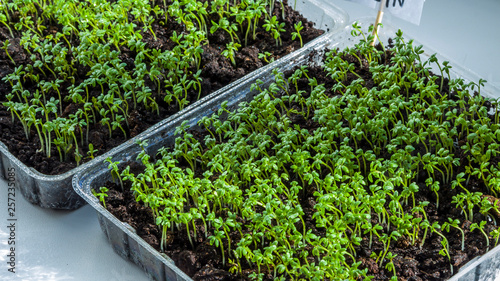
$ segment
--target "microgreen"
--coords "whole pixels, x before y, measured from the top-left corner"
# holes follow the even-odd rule
[[[269,58],[271,55],[271,53],[267,52],[263,53],[259,53],[258,56],[259,59],[263,59],[266,63],[271,63],[275,60],[274,59],[272,56],[269,60]]]
[[[11,37],[14,38],[14,35],[12,30],[8,23],[10,21],[10,17],[8,11],[6,11],[5,15],[2,11],[2,13],[0,13],[0,23],[1,23],[5,26],[6,26],[9,31]],[[7,5],[1,5],[6,9],[7,7]]]
[[[459,226],[460,221],[458,219],[454,219],[448,218],[448,222],[444,222],[442,225],[442,228],[448,232],[450,231],[450,226],[460,231],[462,236],[461,249],[463,252],[465,247],[464,245],[465,239],[465,235],[463,231]]]
[[[88,150],[90,129],[96,127],[103,126],[108,129],[110,138],[122,135],[129,138],[131,112],[139,107],[160,115],[164,104],[175,106],[180,110],[202,97],[205,77],[202,69],[204,46],[209,44],[209,34],[220,32],[232,40],[221,53],[236,67],[236,55],[242,44],[246,46],[256,40],[258,35],[267,32],[280,44],[284,23],[280,23],[268,13],[274,9],[274,1],[256,0],[233,1],[219,0],[210,2],[193,0],[179,1],[150,1],[142,0],[112,1],[90,0],[84,3],[58,1],[39,3],[35,1],[8,2],[0,8],[0,23],[9,30],[10,38],[6,39],[0,47],[12,63],[16,64],[11,53],[14,35],[19,34],[19,46],[30,63],[15,67],[14,71],[3,78],[4,82],[11,87],[11,93],[16,97],[1,101],[8,107],[14,119],[20,121],[27,138],[33,138],[31,129],[35,130],[41,143],[39,151],[49,157],[53,155],[52,149],[56,147],[62,161],[83,161],[82,154],[94,158]],[[156,29],[158,25],[168,25],[174,22],[185,30],[171,33],[171,46],[151,47],[144,38],[149,37],[156,41]],[[70,118],[64,112],[65,108],[77,108],[76,118]],[[265,52],[262,62],[269,63],[273,61],[273,54]],[[62,28],[48,32],[47,27],[54,24]],[[61,133],[60,124],[70,129],[69,134]],[[300,32],[301,23],[296,23],[296,31]],[[284,12],[284,2],[281,3],[282,16]],[[131,53],[124,57],[124,49]],[[53,105],[58,107],[56,112],[52,111]],[[40,122],[36,119],[40,116],[45,117]],[[26,84],[30,90],[26,93]],[[36,91],[39,97],[34,97]]]
[[[100,202],[103,204],[104,208],[106,208],[105,199],[109,195],[106,193],[110,190],[106,187],[100,187],[100,192],[98,193],[94,190],[92,190],[92,194],[96,197],[98,197]]]
[[[495,238],[495,248],[498,244],[498,243],[500,236],[500,229],[498,228],[493,230],[490,232],[490,236],[491,235],[494,240]]]
[[[4,50],[7,56],[11,61],[14,65],[16,65],[15,61],[13,59],[10,55],[8,49],[8,48],[10,45],[10,43],[8,39],[6,39],[3,43],[2,47],[0,47],[0,48]]]
[[[270,20],[266,19],[265,21],[266,23],[262,26],[267,30],[265,31],[269,31],[272,33],[273,37],[276,41],[276,46],[280,46],[282,44],[281,37],[281,33],[285,31],[284,27],[285,23],[281,22],[283,23],[278,22],[277,18],[276,16],[272,16]]]
[[[227,44],[226,48],[222,53],[222,55],[229,59],[233,65],[234,66],[236,66],[236,62],[234,58],[235,57],[235,53],[237,52],[239,47],[241,47],[241,45],[237,43],[233,42],[231,42]]]
[[[90,158],[93,159],[95,158],[95,153],[99,150],[95,149],[94,148],[94,147],[92,143],[89,143],[88,147],[89,149],[87,153]]]
[[[148,155],[145,143],[136,160],[145,167],[138,175],[133,175],[127,167],[119,174],[118,163],[108,160],[111,176],[133,190],[136,201],[150,209],[162,235],[160,247],[163,252],[168,248],[167,231],[184,234],[186,244],[195,249],[202,243],[208,243],[216,249],[222,266],[236,275],[245,274],[245,268],[253,267],[252,279],[264,278],[266,274],[280,280],[322,279],[370,279],[367,269],[360,270],[359,249],[367,243],[371,253],[369,259],[394,280],[398,277],[396,246],[405,241],[426,251],[438,242],[442,247],[434,253],[445,257],[452,273],[455,252],[450,246],[452,229],[460,230],[462,250],[467,241],[460,222],[466,220],[471,222],[470,232],[479,229],[485,236],[489,248],[488,221],[480,219],[496,214],[498,200],[487,197],[498,192],[496,179],[500,176],[500,166],[491,164],[498,153],[498,126],[484,104],[486,100],[464,93],[480,86],[454,81],[454,91],[464,96],[457,98],[440,90],[441,81],[429,71],[429,64],[437,61],[421,59],[422,48],[403,38],[401,31],[397,32],[393,47],[385,53],[370,45],[373,37],[364,35],[359,25],[353,25],[353,35],[362,37],[354,47],[328,51],[320,67],[303,65],[285,73],[273,70],[274,80],[267,84],[258,80],[251,88],[256,97],[240,104],[237,110],[230,110],[229,102],[224,102],[211,114],[200,118],[196,128],[203,132],[194,134],[186,120],[175,131],[176,138],[171,146],[162,148],[154,155]],[[183,75],[171,74],[165,77],[173,91],[166,101],[181,103],[185,98],[184,86],[191,85]],[[430,212],[444,212],[442,205],[457,209],[443,223]],[[228,17],[222,1],[213,1],[210,8],[222,18]],[[110,123],[120,120],[118,111],[103,107]],[[266,28],[279,25],[275,17],[267,16]],[[220,20],[214,32],[229,32]],[[240,30],[251,16],[240,14]],[[316,71],[322,71],[323,80],[312,75]],[[448,75],[449,65],[444,63],[443,75]],[[498,241],[498,231],[491,231],[491,236]],[[305,200],[311,205],[306,211],[303,206]],[[184,35],[175,35],[179,43]],[[233,47],[240,43],[234,38]]]
[[[486,225],[486,221],[482,221],[478,224],[479,223],[472,223],[470,226],[470,231],[477,229],[483,234],[486,240],[487,250],[488,252],[489,248],[489,238],[487,234],[484,229],[485,225]]]
[[[299,22],[295,24],[294,25],[295,32],[292,32],[292,40],[296,40],[294,39],[299,38],[300,42],[300,45],[302,48],[303,44],[302,38],[300,32],[303,28],[301,20],[300,22]]]
[[[123,182],[119,172],[118,166],[119,162],[113,162],[109,156],[105,161],[109,163],[108,168],[109,169],[113,172],[111,172],[113,179],[114,180],[118,180],[120,184],[120,185],[123,192]]]

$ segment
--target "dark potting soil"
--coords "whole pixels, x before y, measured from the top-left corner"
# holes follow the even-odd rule
[[[201,64],[202,89],[201,98],[213,92],[255,70],[268,63],[258,58],[258,54],[268,52],[272,54],[267,58],[276,60],[300,48],[299,40],[292,40],[291,34],[294,30],[294,23],[301,21],[304,27],[301,34],[304,44],[324,33],[287,4],[285,0],[285,18],[282,19],[281,5],[276,1],[273,13],[280,22],[284,22],[286,31],[281,34],[282,46],[276,46],[274,38],[262,28],[258,31],[256,40],[250,39],[247,47],[243,47],[235,55],[236,67],[225,57],[221,53],[230,40],[229,35],[221,29],[214,33],[207,35],[210,44],[204,45]],[[52,175],[61,174],[78,166],[72,157],[60,161],[58,152],[53,146],[51,156],[47,158],[45,154],[40,152],[40,143],[36,130],[32,126],[30,140],[26,138],[22,125],[17,117],[13,123],[11,114],[1,103],[6,101],[5,95],[11,92],[10,84],[0,81],[0,140],[6,145],[11,153],[27,166],[32,167],[44,174]],[[119,145],[128,139],[137,135],[158,122],[178,112],[178,105],[173,102],[170,106],[163,102],[162,96],[153,91],[153,95],[160,107],[160,114],[146,110],[143,106],[139,106],[131,114],[128,120],[129,126],[124,126],[127,134],[126,138],[119,129],[114,130],[111,138],[107,127],[99,123],[90,125],[89,141],[97,151],[94,156],[100,155]],[[0,24],[0,41],[9,40],[11,44],[8,49],[9,53],[15,62],[15,66],[10,60],[4,51],[0,52],[0,79],[13,72],[16,66],[32,63],[27,52],[19,45],[21,33],[14,30],[15,38],[10,37],[8,29]],[[147,47],[163,50],[172,49],[174,44],[170,38],[174,31],[180,33],[184,32],[184,27],[170,20],[164,25],[153,23],[153,30],[157,37],[156,42],[150,33],[142,33],[143,41],[147,43]],[[127,64],[127,70],[132,70],[136,53],[122,45],[120,59]],[[64,112],[60,117],[67,117],[78,110],[79,106],[64,100],[63,104]],[[79,71],[75,77],[76,85],[85,79],[89,68],[81,65],[77,65]],[[63,27],[49,22],[45,24],[47,28],[43,35],[54,34]],[[87,153],[89,149],[83,145],[79,145],[80,152],[84,157],[80,164],[91,159]],[[90,96],[98,96],[101,92],[99,86],[90,89]],[[67,81],[61,85],[62,95],[66,94],[66,88],[72,85]],[[196,101],[198,94],[193,91],[190,95],[190,104]],[[25,83],[24,88],[33,92],[36,86]],[[152,81],[147,80],[146,85],[153,89],[157,89]],[[57,98],[56,91],[52,91],[51,95]],[[78,42],[74,39],[71,43],[77,46]],[[244,37],[243,33],[239,30],[239,36]]]
[[[420,242],[412,244],[408,237],[403,236],[390,246],[390,252],[396,255],[393,261],[399,280],[445,280],[457,273],[460,268],[473,258],[486,253],[487,249],[486,239],[479,231],[469,232],[470,221],[464,220],[459,210],[451,202],[451,198],[458,193],[457,189],[443,188],[439,190],[440,205],[436,209],[436,195],[426,187],[424,182],[416,182],[421,187],[415,198],[417,202],[427,201],[431,203],[425,208],[429,221],[437,221],[441,224],[450,218],[454,219],[459,218],[462,222],[460,226],[465,234],[465,250],[461,251],[462,235],[458,230],[453,228],[447,235],[451,260],[439,253],[442,248],[440,236],[432,233],[428,235],[422,248],[419,247]],[[239,276],[230,272],[230,264],[223,265],[220,248],[211,245],[202,233],[213,234],[213,229],[205,229],[200,222],[197,226],[198,238],[191,247],[185,229],[168,233],[168,242],[165,253],[174,260],[176,265],[195,280],[246,280],[248,275],[257,270],[242,262],[243,274]],[[121,192],[121,186],[110,182],[106,184],[110,190],[106,199],[106,208],[116,217],[136,229],[138,235],[160,252],[161,234],[150,210],[136,202],[127,182],[124,184],[125,192]],[[372,252],[379,253],[385,246],[375,239],[370,249],[368,237],[364,237],[359,246],[355,246],[357,261],[361,262],[360,269],[368,268],[368,276],[374,276],[374,280],[388,280],[393,276],[393,272],[378,264],[371,256]],[[312,185],[304,188],[305,194],[300,201],[303,210],[306,227],[319,236],[324,235],[325,229],[316,227],[313,217],[315,202],[314,192],[316,188]],[[309,68],[308,75],[316,78],[319,84],[325,84],[325,89],[331,89],[333,82],[321,68]],[[311,120],[304,120],[300,114],[295,118],[291,118],[292,124],[297,124],[303,129],[314,131],[319,125]],[[471,177],[468,187],[470,192],[489,193],[484,184]],[[135,162],[129,162],[132,173],[137,174],[143,171],[142,165]],[[237,232],[231,233],[232,249],[236,249],[236,243],[241,235]],[[488,233],[496,228],[490,220],[483,229]],[[372,216],[372,225],[379,224],[386,230],[387,225],[378,221],[377,216]],[[454,166],[454,175],[464,171],[464,165]],[[476,211],[474,222],[488,219]],[[266,269],[260,269],[265,273],[264,280],[272,280],[272,273],[266,273]],[[458,153],[461,163],[466,160],[466,155]],[[298,83],[307,88],[308,81],[304,79]],[[192,132],[200,141],[204,136],[196,132]],[[499,199],[488,195],[484,195],[492,202]],[[371,76],[363,77],[369,86]],[[406,206],[404,212],[411,212],[411,206]],[[370,149],[366,147],[360,141],[359,146],[364,149]],[[387,152],[380,157],[390,158]],[[445,90],[449,86],[445,80]],[[335,93],[326,93],[331,97]],[[200,175],[205,171],[196,171]],[[354,262],[348,258],[345,262]],[[450,267],[450,262],[453,267],[453,273]],[[358,77],[350,77],[351,81]],[[297,179],[291,177],[290,182]],[[242,225],[246,223],[240,218]],[[290,96],[294,90],[292,86]],[[437,180],[441,176],[436,174]],[[370,74],[366,71],[365,76]],[[228,248],[226,243],[224,249]]]

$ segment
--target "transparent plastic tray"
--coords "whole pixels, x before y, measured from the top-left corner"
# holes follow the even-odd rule
[[[222,88],[199,101],[191,105],[184,110],[163,120],[139,135],[133,138],[104,154],[78,167],[60,175],[45,175],[27,166],[20,161],[8,151],[7,147],[0,142],[0,176],[4,179],[10,169],[14,168],[16,172],[16,185],[20,190],[21,194],[30,202],[45,208],[60,209],[75,209],[85,204],[85,201],[75,193],[71,186],[71,180],[74,174],[87,168],[97,163],[102,163],[107,157],[120,151],[134,143],[137,138],[143,138],[147,135],[151,135],[170,121],[176,119],[182,114],[191,108],[197,108],[204,103],[213,99],[239,84],[244,82],[259,74],[262,71],[259,69]],[[296,56],[305,50],[328,39],[328,34],[335,31],[343,28],[348,20],[348,15],[342,10],[335,5],[322,3],[321,0],[300,0],[296,2],[296,10],[306,17],[309,21],[314,22],[316,27],[328,31],[307,44],[302,48],[276,61],[268,66],[274,68],[281,64],[282,60],[287,60]],[[295,3],[291,2],[292,8]]]
[[[449,281],[496,281],[500,279],[500,244],[482,256],[476,258],[470,261],[460,269],[458,273],[453,276]]]
[[[123,257],[128,258],[143,268],[150,277],[155,280],[191,280],[174,266],[171,259],[161,254],[141,239],[129,225],[120,221],[107,211],[92,194],[92,189],[97,189],[112,178],[106,164],[99,163],[88,166],[73,177],[73,186],[76,192],[86,200],[90,205],[96,209],[101,227],[115,250]],[[228,109],[232,110],[236,108],[240,102],[249,100],[256,95],[257,91],[250,91],[251,85],[257,78],[264,82],[261,88],[267,87],[273,80],[272,70],[276,67],[281,71],[289,70],[298,65],[309,64],[311,54],[315,54],[313,64],[319,64],[322,52],[325,47],[342,49],[348,46],[352,46],[357,42],[350,34],[352,28],[348,26],[342,30],[331,34],[326,41],[308,48],[299,54],[277,65],[271,65],[261,69],[259,74],[221,95],[216,96],[197,107],[192,108],[176,119],[172,119],[167,123],[148,134],[141,136],[142,139],[149,139],[149,144],[146,150],[151,155],[155,154],[160,147],[172,145],[175,139],[174,131],[183,121],[187,120],[189,125],[192,129],[200,129],[196,123],[204,116],[208,116],[217,111],[223,101],[228,101]],[[134,161],[141,148],[135,144],[124,148],[113,155],[113,161],[124,163],[130,160]],[[478,81],[477,76],[454,63],[450,62],[453,67],[450,72],[451,77],[461,77],[469,81]],[[453,280],[484,280],[482,279],[470,279],[467,272],[475,270],[468,263]],[[394,36],[396,30],[389,25],[380,30],[380,39],[386,43],[388,38]],[[486,85],[482,90],[486,96],[494,97],[500,94],[499,89]],[[364,19],[357,21],[362,24],[364,31],[375,19]],[[488,260],[487,256],[495,255],[500,251],[498,246],[480,259]],[[429,49],[422,56],[429,56],[434,53]],[[447,58],[440,56],[440,61]],[[403,36],[408,39],[408,35]]]

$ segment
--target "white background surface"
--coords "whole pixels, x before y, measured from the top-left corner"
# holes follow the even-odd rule
[[[7,227],[7,183],[0,180],[0,280],[22,280],[45,281],[68,280],[96,280],[139,281],[148,279],[141,269],[114,253],[99,226],[95,211],[87,205],[75,211],[59,211],[43,209],[30,204],[17,192],[16,197],[16,268],[17,274],[8,273],[7,256],[8,252],[7,239],[9,235]],[[471,1],[467,0],[429,0],[425,3],[420,26],[416,26],[389,15],[384,16],[384,21],[402,29],[407,34],[418,40],[425,46],[432,48],[441,54],[478,74],[492,84],[500,87],[500,0]],[[367,16],[375,17],[377,11],[355,3],[339,0],[332,2],[346,11],[350,17],[350,21]]]

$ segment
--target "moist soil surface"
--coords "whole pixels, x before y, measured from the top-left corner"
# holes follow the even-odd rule
[[[210,44],[203,45],[202,64],[200,99],[268,63],[259,57],[259,53],[270,53],[266,60],[276,60],[300,48],[298,39],[292,40],[292,32],[294,32],[294,24],[301,21],[304,28],[300,33],[305,44],[325,32],[316,28],[314,24],[292,9],[284,0],[284,14],[280,4],[277,0],[273,13],[280,22],[284,22],[286,31],[281,34],[282,46],[277,46],[273,37],[261,27],[257,33],[256,40],[249,39],[248,45],[240,49],[235,56],[236,66],[232,65],[229,59],[222,55],[222,51],[230,40],[229,35],[220,29],[214,33],[207,35]],[[4,81],[0,81],[0,140],[6,145],[11,153],[27,166],[32,167],[43,174],[52,175],[61,174],[78,166],[73,158],[60,161],[57,150],[53,149],[52,153],[53,157],[47,158],[44,153],[40,153],[40,143],[36,130],[32,127],[30,140],[26,138],[21,122],[17,118],[12,123],[12,114],[1,103],[6,101],[5,95],[11,92],[11,86]],[[125,128],[127,137],[118,129],[114,130],[111,138],[107,127],[99,123],[90,125],[89,141],[97,151],[94,156],[101,155],[147,129],[151,126],[179,111],[177,104],[172,103],[169,105],[163,102],[163,97],[153,91],[153,97],[159,104],[159,114],[150,111],[139,105],[130,115],[128,122],[129,126]],[[21,34],[13,29],[15,38],[10,37],[8,29],[0,24],[0,41],[10,40],[10,45],[8,50],[16,65],[14,65],[4,51],[0,52],[0,80],[9,74],[14,72],[16,66],[32,63],[27,52],[19,44]],[[170,20],[165,25],[161,25],[157,22],[153,23],[153,30],[156,34],[157,40],[149,33],[143,31],[143,41],[147,43],[147,47],[163,50],[171,50],[175,44],[170,38],[174,32],[181,33],[185,31],[184,27]],[[126,69],[132,71],[136,53],[130,50],[125,46],[121,46],[120,59],[127,64]],[[67,101],[63,101],[63,114],[59,117],[66,117],[76,112],[80,107]],[[75,77],[76,85],[85,79],[89,68],[78,64],[79,71]],[[47,24],[44,36],[62,29],[62,26]],[[89,90],[91,96],[98,96],[101,92],[100,87]],[[198,94],[193,91],[190,95],[190,104],[196,101]],[[62,96],[71,84],[67,81],[62,84]],[[81,152],[85,157],[89,149],[83,145],[79,145]],[[36,85],[22,85],[28,90],[34,91]],[[152,89],[156,87],[152,81],[147,80],[146,84]],[[87,155],[79,164],[88,161],[92,158]],[[75,39],[70,44],[77,46],[79,42]],[[244,34],[239,30],[239,37],[243,38]],[[56,92],[51,94],[57,99]]]
[[[461,222],[460,226],[465,236],[465,249],[461,251],[462,235],[458,230],[453,228],[448,232],[443,232],[448,239],[451,260],[439,253],[442,248],[441,239],[437,234],[429,233],[422,248],[419,245],[421,241],[412,245],[410,239],[403,236],[391,245],[389,251],[396,255],[393,261],[399,280],[446,280],[456,274],[460,268],[472,259],[487,252],[486,239],[480,231],[470,232],[469,227],[472,222],[463,219],[463,215],[451,202],[451,198],[458,193],[456,189],[444,188],[439,190],[440,205],[436,209],[436,197],[433,192],[426,188],[424,182],[417,182],[421,190],[415,196],[416,202],[429,201],[426,211],[429,221],[437,221],[441,224],[451,218],[459,218]],[[192,247],[184,230],[169,232],[168,243],[165,253],[174,260],[176,265],[195,280],[248,280],[247,276],[257,270],[242,262],[243,275],[236,275],[230,272],[230,264],[223,265],[220,249],[214,246],[200,234]],[[106,186],[110,189],[105,201],[107,210],[119,219],[136,229],[138,235],[157,250],[160,251],[161,233],[154,220],[150,209],[136,202],[127,182],[124,183],[124,193],[119,184],[108,182]],[[388,280],[395,274],[386,268],[384,262],[381,267],[371,256],[372,252],[379,253],[385,246],[375,238],[370,249],[369,239],[365,236],[359,246],[355,247],[357,261],[361,262],[361,269],[368,269],[368,276],[374,276],[374,280]],[[307,229],[312,229],[315,234],[324,236],[325,230],[316,226],[313,218],[315,201],[313,185],[305,188],[305,194],[300,202],[303,210]],[[318,84],[324,83],[326,89],[331,89],[333,82],[320,67],[309,68],[309,77],[316,77]],[[300,114],[291,122],[312,132],[319,125],[311,120],[304,120]],[[482,183],[475,181],[472,177],[468,186],[470,192],[489,193]],[[487,234],[496,228],[491,220],[476,212],[474,216],[474,221],[488,220],[484,229]],[[137,175],[145,170],[142,165],[135,162],[129,162],[131,172]],[[213,229],[204,229],[200,222],[197,226],[198,233],[208,232],[208,236],[213,235]],[[378,221],[377,216],[372,216],[372,225],[378,223],[385,229],[387,225]],[[464,165],[454,166],[455,174],[464,172]],[[233,233],[232,240],[234,244],[232,249],[236,248],[235,242],[241,236],[237,233]],[[203,133],[190,132],[203,143]],[[271,273],[266,273],[263,280],[273,280]],[[308,81],[303,79],[299,84],[307,89]],[[498,199],[485,194],[492,203]],[[365,76],[370,74],[366,70],[364,80],[368,81],[372,78]],[[460,160],[465,162],[466,155],[460,155]],[[410,206],[403,211],[411,213]],[[449,86],[445,78],[445,90]],[[197,171],[199,176],[205,171]],[[421,179],[426,178],[422,171]],[[358,77],[349,77],[351,81]],[[494,247],[490,241],[490,248]],[[437,180],[441,177],[436,174]],[[347,258],[348,263],[353,261]]]

